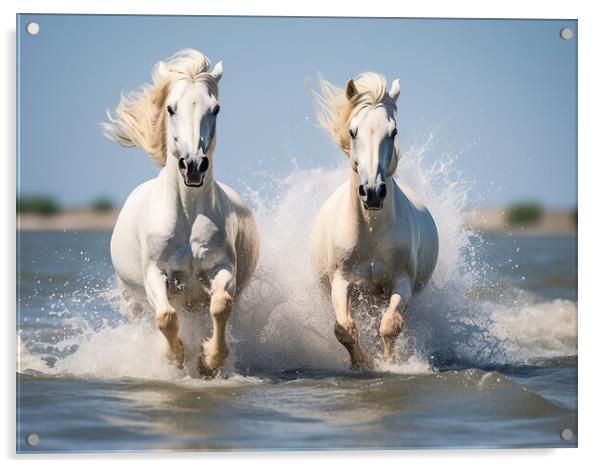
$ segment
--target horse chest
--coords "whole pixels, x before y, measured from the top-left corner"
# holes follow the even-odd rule
[[[348,257],[344,264],[344,270],[346,270],[347,274],[355,283],[374,286],[387,286],[404,270],[406,270],[409,263],[408,249],[397,245],[392,245],[385,248],[377,244],[365,243],[362,245],[358,245]]]
[[[219,267],[228,262],[228,251],[225,239],[220,229],[212,223],[203,220],[203,222],[195,223],[192,230],[175,233],[169,240],[165,250],[168,254],[166,269],[168,274],[178,285],[179,291],[191,287],[197,289],[199,279],[202,283],[208,283]]]
[[[370,260],[361,261],[356,264],[355,274],[357,282],[372,284],[383,284],[390,275],[387,266],[383,261],[376,259],[372,259]]]

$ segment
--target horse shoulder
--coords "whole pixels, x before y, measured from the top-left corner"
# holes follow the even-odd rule
[[[313,231],[316,238],[316,242],[330,242],[334,241],[341,227],[345,227],[349,223],[347,217],[348,212],[347,208],[348,200],[347,193],[349,185],[347,181],[334,192],[330,196],[323,205],[315,219],[313,226]]]
[[[234,246],[238,237],[245,234],[245,221],[254,219],[249,209],[235,191],[224,183],[218,183],[216,194],[216,203],[217,211],[215,221],[219,224],[225,238]]]
[[[323,274],[331,275],[338,266],[348,262],[356,249],[358,241],[358,234],[357,223],[353,218],[348,196],[349,182],[345,182],[329,197],[322,207],[314,222],[311,238],[312,250],[313,266]]]
[[[156,179],[151,179],[141,184],[133,190],[127,198],[117,218],[111,239],[111,246],[114,247],[122,246],[131,252],[132,247],[140,245],[140,230],[143,225],[145,211],[148,199],[152,193],[154,184],[156,183]]]
[[[238,274],[237,282],[240,288],[247,282],[257,265],[259,257],[260,242],[259,235],[255,219],[250,209],[239,196],[236,191],[225,184],[220,183],[220,186],[228,198],[233,207],[233,213],[235,217],[236,235],[234,244],[236,255],[236,259]]]
[[[132,209],[135,213],[137,224],[136,241],[139,246],[142,266],[145,271],[151,263],[162,269],[168,269],[171,258],[175,255],[180,245],[185,242],[185,228],[178,219],[177,211],[173,209],[173,202],[165,185],[165,169],[163,169],[157,178],[151,180],[139,187],[140,190],[136,193],[137,200]]]
[[[141,231],[143,224],[143,217],[147,201],[157,179],[152,179],[141,184],[132,191],[126,200],[120,212],[114,228],[111,239],[111,255],[113,263],[119,276],[139,276],[139,268],[140,262],[131,261],[134,259],[141,259],[143,248],[141,240]]]
[[[409,243],[408,250],[413,267],[415,279],[419,283],[425,283],[431,275],[435,267],[438,255],[438,234],[435,222],[429,210],[419,196],[408,187],[402,187],[398,185],[399,189],[400,199],[398,216],[400,224],[400,228],[407,235]]]
[[[146,201],[148,199],[148,195],[152,192],[152,188],[155,183],[156,179],[151,179],[141,184],[132,191],[127,198],[119,214],[114,230],[114,234],[117,232],[129,230],[139,225],[139,220]]]

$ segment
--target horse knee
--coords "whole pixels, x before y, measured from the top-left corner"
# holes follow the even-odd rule
[[[397,310],[385,313],[381,321],[379,331],[382,338],[385,339],[393,338],[393,339],[397,338],[400,333],[402,328],[403,320],[401,315]]]
[[[224,291],[220,291],[214,293],[211,298],[210,309],[210,313],[213,318],[217,320],[225,320],[228,318],[231,308],[233,300],[232,296],[228,292]]]
[[[157,313],[155,320],[158,327],[166,336],[169,336],[177,334],[179,329],[179,319],[177,314],[175,310],[171,309],[172,310],[167,310]]]

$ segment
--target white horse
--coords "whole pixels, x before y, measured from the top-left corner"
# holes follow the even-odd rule
[[[358,291],[373,297],[384,294],[389,306],[382,317],[379,329],[384,349],[383,357],[386,362],[395,362],[394,346],[403,324],[402,315],[410,301],[412,294],[419,289],[430,279],[436,264],[438,253],[438,234],[432,215],[413,193],[400,187],[393,178],[399,158],[399,147],[395,117],[397,109],[396,103],[400,90],[399,80],[395,80],[387,93],[385,79],[376,73],[366,73],[346,83],[345,91],[321,79],[319,92],[312,92],[316,106],[318,120],[350,160],[350,179],[334,192],[322,207],[314,223],[312,235],[313,256],[322,280],[329,290],[336,316],[335,335],[350,354],[352,369],[363,365],[370,368],[374,362],[360,348],[357,328],[354,322],[350,298]]]
[[[199,351],[197,368],[202,376],[213,376],[229,354],[225,333],[234,298],[250,277],[256,266],[259,246],[256,226],[250,211],[232,189],[213,179],[213,155],[216,143],[216,122],[220,107],[218,101],[218,83],[222,75],[221,61],[209,72],[210,61],[198,51],[187,49],[176,54],[165,63],[159,61],[152,72],[153,83],[121,99],[114,118],[109,114],[110,123],[104,124],[105,135],[126,147],[138,146],[163,167],[157,177],[142,184],[130,194],[116,222],[111,241],[111,255],[121,291],[130,313],[135,316],[150,306],[155,314],[156,324],[167,340],[167,356],[179,369],[184,367],[185,349],[179,335],[178,311],[200,312],[208,306],[213,326],[212,334]]]

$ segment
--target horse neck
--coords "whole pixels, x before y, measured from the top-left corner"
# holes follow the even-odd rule
[[[349,195],[351,198],[350,206],[352,211],[352,215],[357,221],[359,225],[368,228],[368,232],[373,232],[376,227],[384,225],[384,221],[389,220],[393,212],[394,199],[393,178],[389,176],[384,180],[387,188],[387,195],[384,200],[382,209],[377,211],[365,209],[361,201],[358,196],[358,192],[360,181],[359,175],[355,171],[351,170]]]
[[[169,154],[166,159],[166,165],[165,167],[167,183],[167,189],[174,197],[174,201],[181,209],[186,217],[192,221],[194,221],[199,213],[211,211],[215,204],[215,200],[216,184],[213,175],[213,168],[211,163],[205,175],[202,186],[198,187],[187,187],[179,170],[177,158]]]

